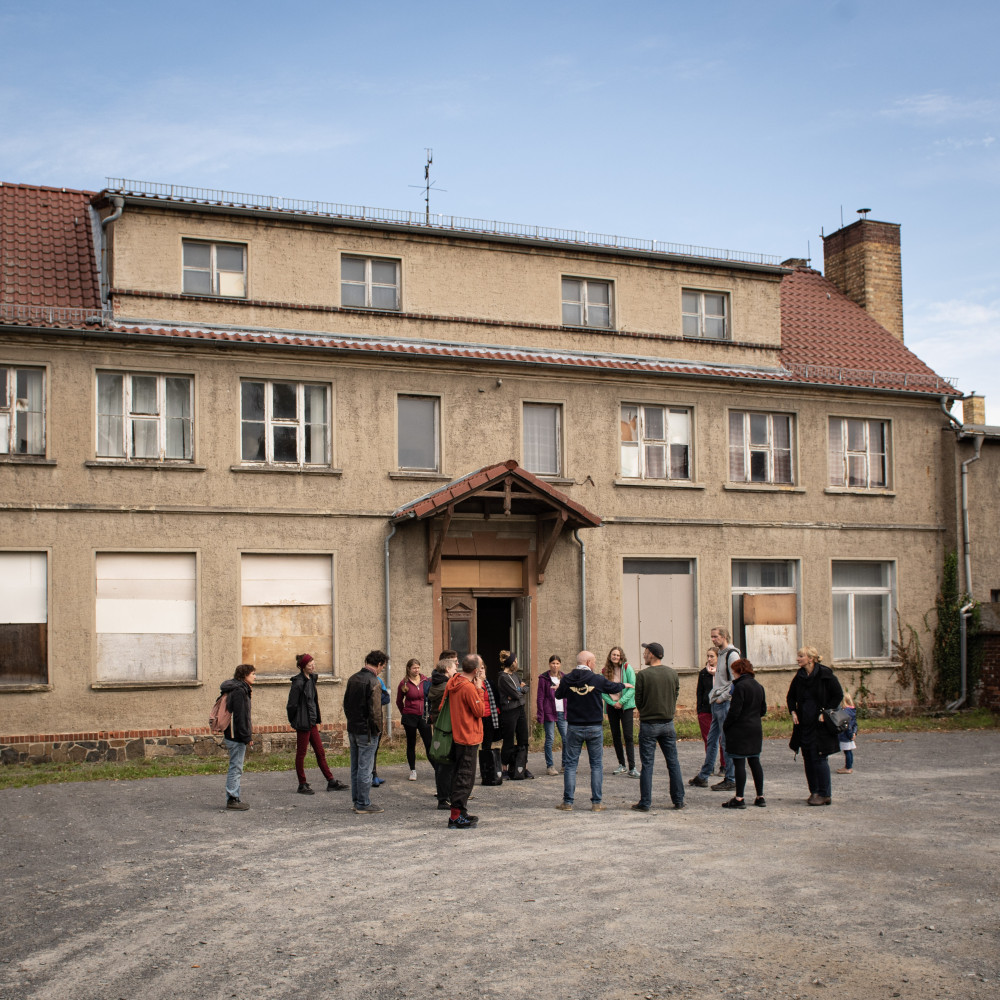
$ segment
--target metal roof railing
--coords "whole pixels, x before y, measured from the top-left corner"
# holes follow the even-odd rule
[[[954,389],[958,379],[938,376],[932,373],[906,373],[867,369],[856,369],[832,365],[793,363],[786,363],[782,365],[790,374],[805,378],[820,379],[827,383],[858,385],[867,383],[882,389],[894,383],[901,388],[939,390]]]
[[[449,215],[270,196],[119,178],[107,177],[108,190],[116,194],[145,196],[192,204],[202,204],[376,223],[382,223],[489,236],[503,236],[559,243],[695,257],[722,261],[778,267],[780,258],[774,255],[682,244],[574,230],[486,220]]]
[[[0,320],[35,322],[74,325],[84,324],[91,325],[107,324],[112,319],[110,311],[103,309],[90,309],[79,307],[63,307],[35,304],[28,304],[8,302],[0,302]]]

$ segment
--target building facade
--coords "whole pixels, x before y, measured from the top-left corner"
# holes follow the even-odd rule
[[[283,733],[285,692],[296,652],[311,651],[319,666],[325,720],[339,727],[341,683],[374,647],[391,652],[390,684],[413,655],[428,674],[441,647],[480,651],[493,672],[500,648],[514,648],[532,685],[552,652],[570,661],[584,644],[602,658],[617,643],[637,665],[643,641],[659,640],[682,675],[682,703],[693,710],[695,678],[713,625],[727,625],[780,704],[800,645],[815,645],[853,687],[862,679],[878,701],[907,700],[891,666],[898,623],[918,623],[934,601],[944,551],[956,542],[955,432],[945,407],[958,393],[903,346],[902,327],[891,333],[852,298],[853,257],[838,287],[804,262],[462,220],[428,224],[422,217],[120,182],[100,193],[0,185],[3,299],[0,303],[0,607],[0,739],[10,758],[65,752],[166,752],[198,740],[219,684],[242,661],[257,665],[254,718],[263,733]],[[884,248],[898,228],[864,219],[861,241],[841,230],[829,254]]]

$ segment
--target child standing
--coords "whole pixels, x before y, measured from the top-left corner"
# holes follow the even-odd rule
[[[853,752],[856,748],[855,736],[858,730],[856,715],[856,707],[849,692],[844,692],[844,710],[850,718],[850,725],[839,737],[839,749],[845,753],[845,766],[837,770],[837,774],[853,774]]]

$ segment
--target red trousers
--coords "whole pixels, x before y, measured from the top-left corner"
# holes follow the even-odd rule
[[[712,713],[699,713],[697,715],[702,736],[707,750],[707,737],[712,721]],[[720,771],[725,771],[725,761],[723,749],[720,741],[719,751],[720,759]]]
[[[328,766],[324,749],[318,728],[315,724],[309,731],[297,731],[297,743],[295,763],[296,773],[300,784],[307,783],[304,767],[304,762],[307,750],[311,743],[318,765],[328,781],[334,777]]]

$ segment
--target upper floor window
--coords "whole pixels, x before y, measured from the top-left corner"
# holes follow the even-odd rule
[[[183,289],[184,293],[246,298],[247,293],[246,270],[246,249],[245,245],[183,240]]]
[[[191,460],[193,456],[193,408],[192,404],[193,380],[190,376],[98,372],[97,378],[97,457],[155,461],[172,460]]]
[[[729,296],[725,293],[700,291],[685,288],[682,292],[682,328],[684,336],[719,340],[728,339],[730,335],[729,322]]]
[[[241,382],[241,456],[243,461],[273,464],[324,465],[330,462],[330,388],[324,385],[274,381],[248,381]]]
[[[852,659],[885,658],[890,655],[891,617],[893,602],[893,566],[890,562],[834,561],[832,565],[832,596],[833,600],[834,660]]]
[[[439,398],[429,396],[398,395],[397,400],[397,431],[398,467],[403,470],[424,471],[440,471]]]
[[[0,454],[44,455],[45,451],[44,422],[44,370],[39,368],[0,367]]]
[[[729,418],[729,480],[736,483],[792,484],[791,427],[791,415],[730,411]]]
[[[343,256],[341,260],[341,306],[394,310],[399,309],[399,265],[396,261],[374,258]]]
[[[563,277],[562,282],[562,325],[602,328],[611,328],[611,283],[606,281]]]
[[[558,476],[562,473],[561,440],[562,408],[559,404],[526,403],[523,406],[523,464],[525,469],[538,475]]]
[[[670,408],[662,406],[623,404],[621,408],[621,473],[623,477],[653,480],[689,480],[691,476],[690,461],[691,439],[691,410],[684,408]]]
[[[889,422],[873,419],[867,419],[832,417],[829,423],[829,445],[828,454],[830,485],[838,486],[879,489],[888,486],[887,446],[889,431]]]

